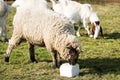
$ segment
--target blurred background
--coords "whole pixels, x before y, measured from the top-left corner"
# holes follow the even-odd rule
[[[72,1],[77,1],[83,3],[87,2],[90,3],[99,3],[108,2],[106,3],[110,2],[108,3],[113,2],[120,2],[120,0],[74,0]],[[14,0],[3,0],[6,1],[16,1]]]

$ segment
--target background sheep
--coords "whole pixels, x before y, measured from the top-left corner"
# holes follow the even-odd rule
[[[13,21],[14,29],[11,39],[9,40],[9,44],[6,53],[5,61],[7,62],[9,61],[9,57],[13,48],[23,39],[25,39],[28,41],[29,47],[30,58],[32,62],[36,62],[36,60],[34,54],[34,45],[45,46],[51,53],[53,61],[54,66],[57,67],[59,66],[61,62],[60,59],[62,58],[68,60],[70,64],[74,65],[76,62],[77,61],[80,50],[80,46],[79,43],[74,34],[74,30],[73,26],[68,20],[63,17],[56,14],[46,6],[47,4],[45,0],[28,0],[29,2],[29,6],[24,7],[22,6],[16,7],[18,8],[14,17],[14,23]],[[27,0],[24,3],[25,6],[27,2],[28,4]],[[58,53],[58,62],[57,59],[57,51]],[[30,3],[31,1],[31,5]]]
[[[55,0],[51,0],[51,1],[53,5],[53,9],[54,11],[67,17],[73,24],[78,23],[80,26],[82,21],[83,25],[87,31],[88,35],[91,37],[93,37],[94,34],[94,38],[97,38],[100,31],[102,36],[103,36],[102,29],[100,25],[100,21],[97,15],[93,10],[90,4],[81,4],[77,2],[69,0],[61,0],[57,1]],[[89,30],[88,22],[89,24],[89,21],[92,25],[93,23],[93,26],[91,30]],[[80,36],[80,32],[78,31],[80,31],[80,27],[78,27],[78,29],[76,33],[77,36]]]
[[[0,35],[2,38],[2,40],[3,42],[8,41],[7,34],[6,23],[6,19],[8,15],[8,13],[11,7],[8,5],[7,4],[7,3],[2,0],[0,0]]]

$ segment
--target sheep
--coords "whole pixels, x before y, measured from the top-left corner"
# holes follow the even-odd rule
[[[12,7],[14,7],[18,9],[19,7],[23,7],[32,6],[31,3],[32,2],[36,4],[37,4],[37,2],[33,0],[29,1],[30,0],[16,0],[12,5]],[[49,4],[45,1],[47,0],[43,0],[41,1],[45,4],[40,4],[45,6],[49,8],[51,8],[47,5]],[[25,4],[23,3],[28,2]],[[39,5],[38,4],[38,6],[39,6]]]
[[[19,44],[22,39],[26,39],[28,43],[29,47],[29,52],[31,61],[33,62],[37,62],[36,58],[35,60],[34,49],[34,45],[44,46],[48,49],[47,50],[51,52],[52,60],[53,58],[53,63],[54,67],[59,67],[61,63],[61,59],[65,59],[66,60],[72,65],[76,64],[79,54],[81,50],[80,44],[78,39],[76,38],[74,29],[72,24],[69,20],[64,17],[57,14],[49,8],[48,8],[47,4],[45,0],[29,0],[24,0],[24,5],[27,5],[25,4],[29,2],[29,6],[23,7],[22,5],[18,7],[16,7],[17,9],[16,13],[14,17],[13,23],[14,27],[13,33],[11,39],[9,40],[9,44],[7,49],[6,52],[5,58],[5,62],[9,62],[9,59],[12,49]],[[15,0],[17,1],[19,0]],[[57,55],[58,53],[58,57]]]
[[[77,2],[69,0],[58,0],[60,1],[53,0],[49,0],[52,2],[53,10],[58,13],[67,17],[73,24],[78,23],[80,25],[82,24],[80,23],[82,23],[87,32],[90,37],[93,37],[94,34],[94,38],[95,40],[98,36],[99,32],[101,32],[101,34],[103,37],[102,28],[100,25],[100,20],[97,15],[93,10],[90,4],[81,4]],[[81,26],[79,26],[77,31],[76,34],[78,36],[80,36],[80,28]],[[93,26],[90,31],[89,28],[88,23],[94,24],[93,25]]]
[[[2,38],[3,43],[4,42],[8,41],[7,33],[6,24],[6,20],[9,12],[11,8],[8,4],[7,6],[7,3],[2,0],[0,0],[0,35]]]

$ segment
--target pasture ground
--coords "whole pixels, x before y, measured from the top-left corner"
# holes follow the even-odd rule
[[[36,58],[38,61],[38,63],[31,63],[29,59],[29,57],[27,43],[25,42],[22,43],[13,50],[10,58],[10,62],[9,63],[5,63],[4,60],[4,54],[5,54],[8,43],[2,43],[0,40],[0,80],[120,80],[120,4],[118,3],[107,3],[105,4],[94,4],[93,7],[94,9],[98,14],[101,20],[101,24],[102,24],[104,34],[104,38],[100,37],[97,40],[87,37],[86,32],[83,27],[82,31],[81,29],[81,37],[78,37],[79,40],[83,51],[79,56],[78,64],[80,65],[80,75],[76,77],[72,78],[68,78],[60,77],[59,73],[59,69],[53,69],[52,64],[52,59],[49,52],[44,48],[36,46],[35,49],[35,53]],[[11,10],[10,14],[7,20],[8,35],[10,40],[10,38],[13,30],[12,21],[15,10]]]

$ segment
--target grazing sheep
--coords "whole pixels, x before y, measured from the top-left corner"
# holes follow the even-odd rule
[[[9,9],[10,11],[10,7],[11,6],[7,5],[7,3],[2,0],[0,0],[0,35],[2,38],[2,40],[3,42],[8,41],[7,34],[6,23],[6,19],[8,15]]]
[[[98,35],[100,31],[102,36],[103,36],[102,29],[100,25],[100,21],[97,15],[93,10],[90,4],[81,4],[77,2],[69,0],[58,0],[60,1],[53,0],[49,0],[51,1],[53,5],[53,9],[54,11],[67,17],[73,24],[78,23],[80,25],[82,21],[83,25],[87,31],[88,35],[91,37],[93,37],[93,34],[95,39],[99,36]],[[94,28],[93,26],[92,28],[93,29],[89,30],[88,22],[89,23],[93,24]],[[80,32],[78,31],[80,31],[80,27],[79,26],[76,34],[78,36],[80,36]]]
[[[17,8],[16,15],[15,13],[13,25],[14,25],[14,30],[11,39],[9,40],[9,44],[7,49],[6,52],[5,61],[8,62],[9,62],[9,58],[12,50],[22,39],[26,39],[28,41],[29,47],[30,58],[32,62],[36,62],[36,60],[34,54],[34,45],[45,46],[51,53],[53,61],[54,66],[57,67],[60,65],[61,61],[60,62],[61,58],[62,58],[69,61],[70,64],[74,65],[76,62],[77,61],[80,50],[80,46],[79,42],[76,38],[74,34],[74,30],[73,26],[68,20],[52,11],[53,10],[49,9],[45,0],[28,0],[28,2],[25,0],[23,4],[25,5],[29,2],[29,6],[23,7],[22,5],[18,7]],[[57,58],[57,51],[58,53],[58,61]],[[17,1],[19,0],[15,0]],[[31,1],[31,5],[30,3]]]

